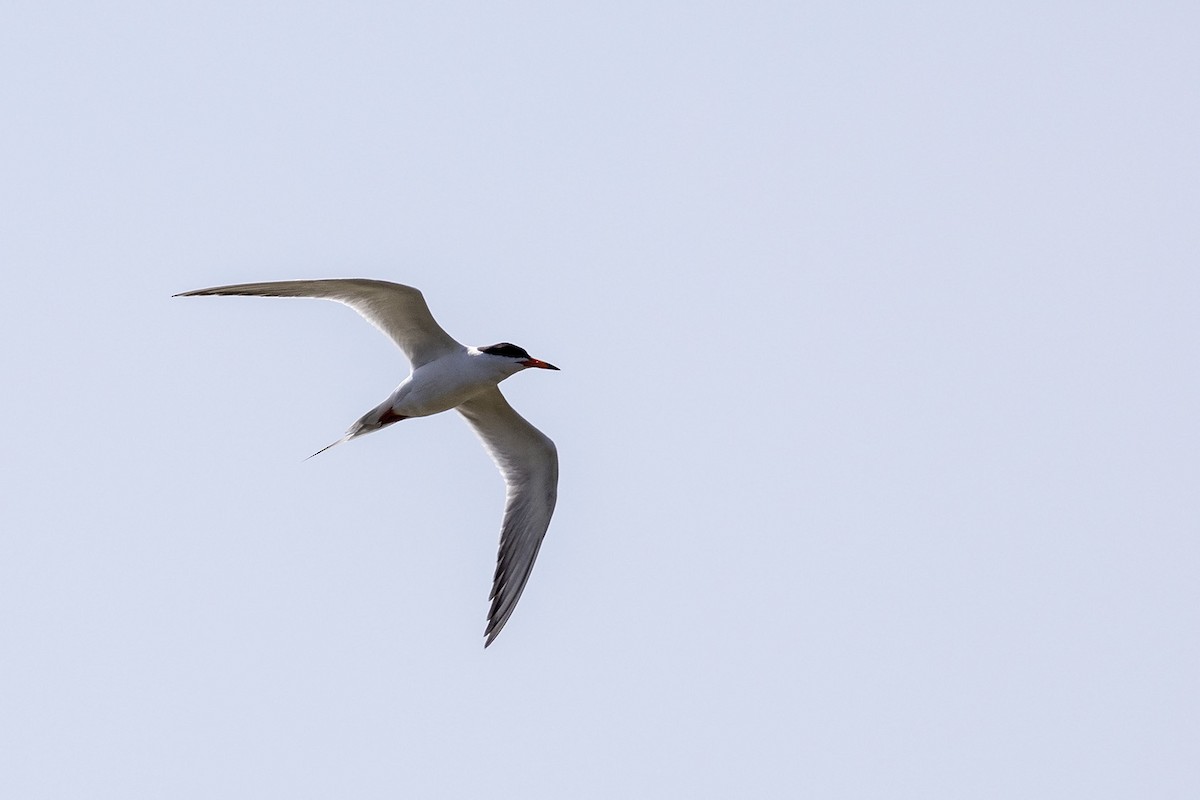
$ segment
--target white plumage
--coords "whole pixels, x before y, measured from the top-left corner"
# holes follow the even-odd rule
[[[434,319],[420,291],[412,287],[371,279],[332,279],[239,284],[184,292],[177,296],[236,295],[319,298],[337,301],[354,309],[397,344],[411,363],[412,372],[386,400],[361,418],[333,446],[407,418],[433,415],[456,407],[480,437],[505,479],[507,496],[484,644],[489,646],[507,622],[526,585],[555,507],[558,476],[558,459],[554,443],[509,406],[497,383],[529,367],[557,370],[551,365],[531,357],[522,348],[506,343],[481,348],[464,346],[447,334]]]

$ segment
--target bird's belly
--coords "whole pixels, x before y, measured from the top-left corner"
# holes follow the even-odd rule
[[[494,382],[462,381],[442,378],[434,380],[416,380],[408,381],[398,388],[392,399],[392,407],[395,412],[406,417],[428,416],[446,411],[456,407],[483,389],[495,384]]]

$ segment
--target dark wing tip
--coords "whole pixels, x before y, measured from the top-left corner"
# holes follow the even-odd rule
[[[493,643],[500,633],[507,621],[507,615],[496,615],[496,604],[493,602],[492,609],[489,611],[487,624],[484,634],[486,636],[484,646],[485,649]]]

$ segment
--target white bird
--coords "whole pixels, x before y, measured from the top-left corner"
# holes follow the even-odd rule
[[[385,401],[359,419],[342,438],[318,452],[408,418],[426,416],[456,408],[473,427],[500,470],[506,483],[507,496],[485,635],[485,648],[493,642],[509,619],[525,587],[556,504],[559,459],[553,441],[513,410],[498,388],[499,382],[527,368],[559,369],[530,356],[524,349],[506,342],[484,347],[465,347],[446,333],[435,321],[420,291],[406,285],[371,279],[330,279],[238,284],[184,292],[176,296],[219,295],[249,295],[329,299],[349,306],[398,344],[411,363],[411,373]]]

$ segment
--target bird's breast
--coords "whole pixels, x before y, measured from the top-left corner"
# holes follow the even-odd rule
[[[393,396],[392,407],[396,413],[406,416],[426,416],[443,412],[456,407],[483,389],[496,385],[499,381],[491,375],[480,375],[471,370],[433,362],[415,370],[397,389]]]

